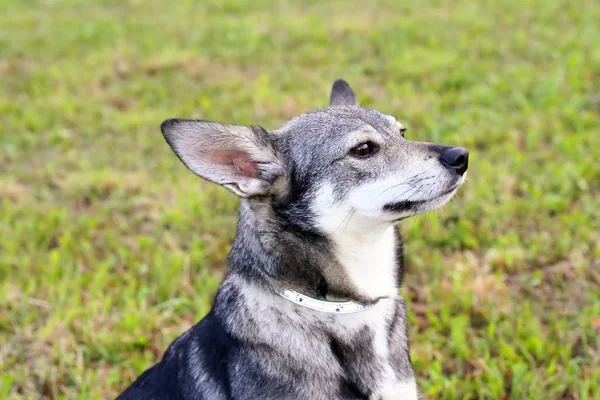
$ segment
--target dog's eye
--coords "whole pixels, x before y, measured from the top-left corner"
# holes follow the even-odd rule
[[[402,127],[401,129],[400,127],[400,133],[403,138],[405,135],[406,130],[407,132],[407,128]]]
[[[379,150],[379,146],[371,141],[367,141],[358,145],[351,149],[350,154],[355,157],[361,158],[365,158],[370,156],[374,154]]]

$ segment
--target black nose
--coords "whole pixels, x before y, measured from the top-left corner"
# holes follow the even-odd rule
[[[469,153],[467,149],[460,147],[453,147],[449,148],[441,153],[440,158],[441,163],[448,168],[454,170],[461,175],[464,174],[468,167],[468,159]]]

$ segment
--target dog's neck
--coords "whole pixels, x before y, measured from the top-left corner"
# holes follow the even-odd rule
[[[357,288],[358,292],[363,296],[370,298],[388,297],[398,293],[397,276],[398,271],[397,248],[398,244],[395,230],[393,226],[385,225],[372,225],[362,224],[359,217],[355,220],[350,222],[331,232],[330,236],[335,245],[335,252],[336,258],[343,269],[343,272],[353,287]]]
[[[398,239],[393,226],[372,226],[368,230],[357,220],[326,234],[321,230],[293,223],[288,220],[275,217],[268,209],[242,201],[236,238],[229,257],[231,273],[238,274],[270,290],[290,289],[318,299],[337,301],[353,301],[363,304],[371,304],[384,297],[391,297],[398,293],[399,281]]]

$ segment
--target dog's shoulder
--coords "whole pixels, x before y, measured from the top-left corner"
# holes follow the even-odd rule
[[[177,338],[169,347],[160,362],[144,372],[128,389],[119,396],[116,400],[167,399],[192,399],[196,400],[213,399],[217,400],[230,398],[230,390],[228,386],[227,365],[229,357],[239,348],[239,343],[224,330],[220,322],[213,313],[209,313],[206,317],[189,330]]]

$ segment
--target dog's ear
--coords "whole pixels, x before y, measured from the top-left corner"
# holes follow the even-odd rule
[[[223,185],[241,197],[248,197],[267,194],[273,181],[283,173],[284,165],[267,131],[260,127],[254,127],[235,125],[230,125],[200,120],[169,119],[160,126],[166,140],[176,154],[189,169],[198,175],[210,181]]]
[[[330,106],[345,105],[358,105],[357,97],[352,89],[348,83],[342,79],[338,79],[333,83],[330,99]]]

